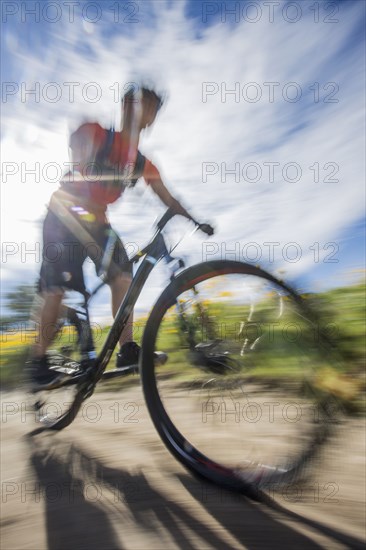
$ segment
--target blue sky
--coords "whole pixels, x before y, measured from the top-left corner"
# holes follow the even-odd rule
[[[36,279],[39,268],[38,248],[41,244],[41,223],[49,197],[57,187],[57,171],[52,172],[52,165],[63,167],[68,160],[67,135],[84,120],[97,120],[106,126],[119,123],[119,94],[129,82],[150,81],[166,92],[169,98],[153,129],[142,138],[141,149],[157,163],[171,192],[179,197],[196,218],[212,222],[217,230],[210,246],[197,234],[185,240],[178,250],[193,263],[209,256],[251,259],[256,249],[261,251],[260,264],[276,273],[283,273],[297,288],[316,289],[347,285],[364,267],[365,164],[364,89],[365,55],[364,51],[365,5],[364,1],[312,2],[252,2],[157,2],[79,2],[72,17],[64,2],[50,2],[2,2],[2,11],[2,207],[2,295],[19,283]],[[149,239],[150,227],[163,208],[143,182],[110,209],[110,218],[132,250]],[[153,302],[163,285],[166,274],[161,266],[151,280],[151,289],[143,298],[144,305]],[[188,227],[180,220],[173,229],[173,239]],[[108,306],[101,297],[96,314],[106,316]],[[40,94],[37,100],[24,92],[38,85]],[[24,173],[37,164],[40,177]],[[25,12],[35,7],[40,17]],[[71,82],[75,83],[73,98],[69,94]],[[87,264],[88,281],[94,271]],[[99,92],[98,101],[93,101],[93,92]],[[61,97],[53,101],[56,91]]]

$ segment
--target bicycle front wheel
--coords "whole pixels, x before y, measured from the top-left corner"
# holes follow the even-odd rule
[[[314,454],[329,431],[330,417],[328,397],[321,385],[322,374],[327,366],[320,340],[319,327],[302,299],[286,285],[257,267],[237,262],[225,261],[211,261],[187,269],[177,276],[160,296],[147,323],[143,339],[141,373],[143,388],[150,415],[163,441],[173,455],[194,473],[228,488],[252,494],[269,483],[292,479]],[[164,366],[154,365],[153,353],[159,349],[165,350],[169,358]]]

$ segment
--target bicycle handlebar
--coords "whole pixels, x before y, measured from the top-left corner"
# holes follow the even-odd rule
[[[159,233],[163,230],[167,223],[176,215],[178,215],[178,213],[173,207],[169,207],[160,219],[156,224],[157,230],[151,242],[136,254],[129,260],[131,264],[136,263],[146,254],[147,254],[152,244],[157,237]],[[191,216],[190,219],[196,226],[199,229],[205,233],[210,236],[214,234],[214,229],[208,224],[201,224],[195,220]],[[89,296],[88,299],[95,295],[98,290],[108,282],[106,278],[102,283],[99,284]]]
[[[177,213],[172,207],[169,207],[160,219],[156,224],[157,230],[152,240],[152,241],[130,259],[130,263],[136,263],[147,253],[153,242],[157,237],[159,233],[163,230],[166,225]]]
[[[167,211],[163,215],[156,225],[159,232],[163,229],[170,219],[172,219],[175,215],[179,214],[173,207],[169,207]],[[214,234],[214,229],[209,224],[203,223],[201,224],[191,217],[189,219],[203,232],[210,236]]]
[[[162,230],[165,226],[177,213],[172,207],[169,207],[157,223],[156,225],[159,231],[163,231]]]
[[[162,231],[166,225],[174,216],[179,214],[173,207],[169,207],[156,224],[157,230],[151,242],[130,259],[130,263],[135,263],[139,261],[148,251],[154,241],[157,237]],[[214,234],[214,229],[208,224],[201,224],[191,217],[189,218],[196,226],[196,227],[205,233],[210,236]]]

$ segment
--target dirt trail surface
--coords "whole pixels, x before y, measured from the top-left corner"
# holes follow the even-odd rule
[[[342,422],[322,459],[306,480],[271,495],[273,507],[251,501],[195,479],[168,453],[155,431],[144,403],[141,387],[136,383],[122,393],[101,391],[87,401],[73,424],[62,432],[55,434],[40,434],[31,438],[25,436],[34,426],[34,415],[26,409],[26,395],[11,393],[2,395],[2,435],[1,458],[2,500],[1,504],[2,520],[1,549],[6,550],[32,549],[36,550],[182,549],[324,548],[335,549],[364,547],[365,509],[365,449],[364,420],[352,418]]]

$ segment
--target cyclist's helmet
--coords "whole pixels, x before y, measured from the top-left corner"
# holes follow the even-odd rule
[[[142,85],[135,88],[131,87],[124,95],[122,98],[122,104],[129,102],[136,102],[140,99],[154,99],[157,104],[157,112],[161,108],[164,102],[163,94],[159,94],[151,88]]]

